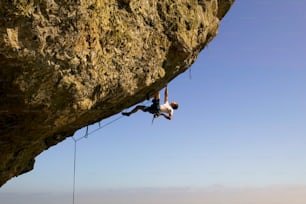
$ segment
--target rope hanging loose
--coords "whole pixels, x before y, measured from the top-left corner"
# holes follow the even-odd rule
[[[75,204],[75,196],[76,178],[76,171],[77,153],[77,143],[81,140],[85,138],[88,138],[88,136],[107,126],[110,125],[115,122],[123,118],[123,116],[119,116],[121,117],[116,118],[113,120],[103,125],[102,126],[100,122],[98,123],[99,127],[94,130],[90,132],[89,131],[89,126],[86,126],[86,128],[85,135],[77,139],[72,136],[73,137],[71,137],[74,142],[74,156],[73,173],[73,181],[72,198],[72,204]],[[156,118],[160,116],[157,113],[155,116],[154,114],[152,121],[152,125],[153,125],[155,117]]]
[[[75,196],[76,178],[76,171],[77,153],[77,142],[85,138],[88,138],[88,136],[109,125],[121,119],[124,116],[119,116],[121,117],[116,118],[113,120],[103,125],[100,124],[100,121],[99,123],[99,127],[94,130],[90,132],[89,131],[89,126],[86,126],[86,128],[85,135],[81,137],[76,139],[75,137],[71,137],[74,142],[74,156],[73,173],[73,181],[72,198],[72,204],[76,203],[75,202]]]
[[[75,202],[75,195],[76,177],[76,170],[77,152],[77,142],[85,138],[88,138],[89,136],[90,135],[107,126],[110,125],[115,122],[119,120],[125,116],[119,116],[113,120],[103,125],[101,125],[101,121],[98,122],[98,128],[94,129],[93,131],[89,132],[89,126],[86,126],[86,128],[85,135],[79,138],[74,138],[74,136],[72,136],[72,140],[74,141],[74,156],[73,173],[73,186],[72,204],[76,203]],[[152,125],[153,123],[155,116],[154,117],[152,121]]]
[[[73,198],[72,203],[74,204],[75,202],[75,182],[76,178],[75,180],[76,174],[76,161],[77,145],[77,141],[73,136],[72,138],[74,142],[74,158],[73,173]]]

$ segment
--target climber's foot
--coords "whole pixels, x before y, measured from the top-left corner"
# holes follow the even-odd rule
[[[130,113],[126,112],[122,112],[122,115],[126,116],[130,116]]]

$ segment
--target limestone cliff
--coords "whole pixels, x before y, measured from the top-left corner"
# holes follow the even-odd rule
[[[34,158],[44,150],[72,135],[78,129],[113,115],[132,105],[144,100],[147,96],[160,89],[175,77],[186,70],[195,61],[198,54],[216,35],[220,21],[235,0],[66,0],[0,0],[0,166],[0,187],[9,179],[32,169],[34,164]]]

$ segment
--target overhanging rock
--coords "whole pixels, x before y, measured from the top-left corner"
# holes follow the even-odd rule
[[[78,129],[113,115],[128,107],[144,100],[147,96],[164,87],[167,83],[190,67],[201,50],[216,36],[221,18],[226,14],[234,0],[149,0],[145,1],[133,0],[80,0],[72,1],[50,0],[4,1],[0,1],[0,140],[0,187],[9,179],[32,169],[34,164],[34,158],[44,150],[72,135]]]

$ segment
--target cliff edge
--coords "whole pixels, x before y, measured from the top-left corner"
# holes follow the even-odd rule
[[[149,95],[160,89],[178,75],[188,69],[195,60],[199,52],[216,36],[220,22],[235,0],[148,0],[144,1],[134,0],[76,0],[72,1],[50,0],[1,0],[0,5],[0,162],[0,186],[13,177],[31,170],[34,164],[34,158],[43,151],[72,135],[78,129],[113,115],[145,99]]]

